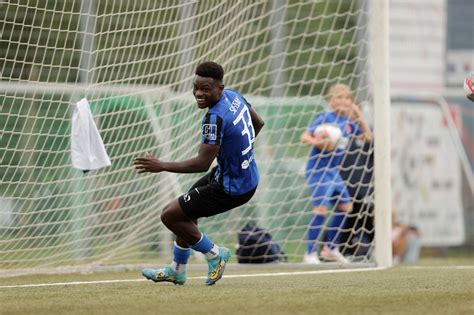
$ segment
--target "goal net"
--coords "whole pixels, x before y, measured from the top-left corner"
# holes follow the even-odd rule
[[[197,109],[191,92],[195,66],[202,61],[214,60],[225,68],[225,86],[241,91],[267,123],[255,143],[256,159],[261,175],[258,191],[249,203],[237,209],[199,222],[201,229],[217,243],[236,249],[238,231],[248,223],[264,228],[282,248],[289,262],[303,262],[313,205],[305,174],[310,148],[300,143],[300,137],[318,113],[329,109],[326,96],[329,87],[337,82],[351,86],[355,99],[367,110],[372,102],[369,44],[370,1],[321,0],[317,1],[177,1],[111,1],[83,0],[56,1],[38,0],[0,3],[1,39],[0,124],[2,128],[0,158],[0,270],[77,266],[159,263],[169,262],[173,237],[160,221],[161,208],[185,192],[203,174],[136,174],[131,159],[149,152],[166,161],[184,160],[196,155],[200,140],[200,121],[204,112]],[[373,145],[362,146],[359,140],[349,138],[340,168],[342,177],[354,203],[354,208],[339,227],[332,229],[342,241],[339,250],[350,262],[374,262]],[[73,168],[70,155],[71,118],[75,103],[83,97],[87,98],[112,163],[110,167],[85,173]],[[318,249],[329,244],[326,235],[330,230],[330,215],[321,225],[321,236],[315,241]]]

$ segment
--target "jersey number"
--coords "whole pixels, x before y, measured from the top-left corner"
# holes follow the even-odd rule
[[[255,134],[251,119],[250,113],[248,107],[244,105],[238,116],[234,119],[233,124],[236,125],[240,122],[244,123],[243,124],[243,129],[241,132],[242,136],[247,136],[248,142],[249,144],[247,148],[246,148],[242,151],[242,155],[245,155],[252,149],[255,137]]]

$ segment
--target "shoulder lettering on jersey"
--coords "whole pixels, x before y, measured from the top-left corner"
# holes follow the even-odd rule
[[[229,109],[233,114],[237,114],[236,113],[242,102],[241,101],[238,97],[235,97],[232,102],[230,107],[229,108]]]

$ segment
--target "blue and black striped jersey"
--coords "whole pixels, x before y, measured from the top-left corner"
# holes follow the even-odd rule
[[[254,155],[253,149],[254,145],[255,133],[251,118],[249,109],[250,105],[242,95],[237,91],[229,89],[224,89],[221,97],[217,103],[210,108],[202,120],[202,143],[219,145],[220,149],[217,158],[217,168],[212,181],[222,186],[225,192],[231,195],[241,195],[246,193],[253,189],[258,185],[259,179],[259,174]]]

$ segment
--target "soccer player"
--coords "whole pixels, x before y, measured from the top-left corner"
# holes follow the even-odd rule
[[[206,284],[213,285],[222,277],[226,264],[231,256],[231,251],[214,243],[198,229],[198,218],[217,215],[244,204],[250,200],[255,193],[259,180],[259,175],[253,151],[254,141],[264,124],[263,120],[239,92],[231,89],[224,89],[223,81],[224,71],[221,65],[214,62],[203,62],[196,68],[193,86],[193,92],[198,109],[209,109],[202,119],[201,144],[196,157],[180,162],[164,162],[148,154],[143,157],[135,158],[134,163],[137,173],[150,172],[198,173],[207,171],[217,156],[217,166],[193,185],[188,192],[166,205],[161,214],[162,223],[176,235],[173,251],[173,259],[171,265],[157,270],[148,268],[143,270],[143,276],[156,282],[166,281],[181,285],[186,281],[186,265],[192,249],[204,254],[208,262],[208,273]]]
[[[301,136],[301,142],[311,147],[310,155],[305,172],[307,182],[312,196],[313,214],[309,224],[307,249],[303,261],[310,264],[316,264],[320,263],[317,251],[317,244],[330,207],[334,209],[329,222],[327,234],[321,240],[325,244],[321,251],[321,256],[328,260],[334,260],[344,263],[349,261],[338,251],[338,231],[344,222],[345,214],[352,210],[352,201],[345,184],[339,173],[339,167],[344,155],[347,142],[349,136],[355,135],[366,141],[371,141],[372,134],[359,109],[354,103],[351,90],[346,84],[337,84],[330,87],[327,100],[332,109],[318,114],[308,128]],[[342,133],[342,138],[337,142],[332,142],[328,136],[322,135],[314,135],[316,128],[322,124],[330,124],[339,128]]]

